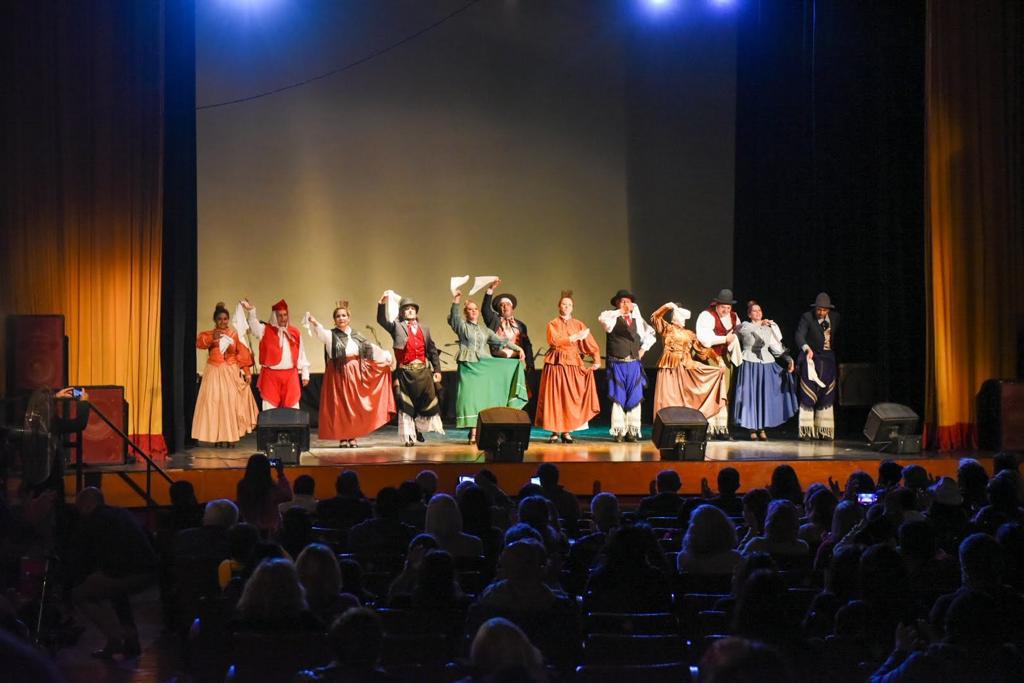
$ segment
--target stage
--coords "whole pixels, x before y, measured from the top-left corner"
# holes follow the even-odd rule
[[[575,433],[576,444],[547,444],[548,431],[534,430],[522,463],[485,463],[485,456],[466,442],[467,431],[451,429],[444,435],[428,434],[424,443],[411,447],[401,447],[396,428],[389,426],[360,441],[358,449],[338,448],[336,443],[311,439],[310,450],[301,455],[300,464],[285,468],[291,480],[303,473],[315,477],[317,497],[333,495],[335,477],[343,468],[358,471],[364,493],[372,498],[379,489],[412,478],[424,468],[437,472],[440,491],[453,492],[460,475],[472,475],[485,465],[495,472],[504,491],[514,495],[534,475],[538,462],[557,462],[564,486],[578,495],[587,496],[602,490],[626,497],[646,496],[657,472],[670,467],[681,473],[684,494],[699,494],[702,478],[706,477],[713,487],[718,470],[728,465],[737,468],[741,476],[741,491],[767,485],[773,468],[784,462],[794,466],[804,487],[833,478],[841,484],[851,472],[863,470],[875,477],[879,461],[890,456],[862,440],[800,441],[785,434],[767,441],[708,441],[704,461],[662,462],[646,428],[643,443],[615,443],[603,426]],[[248,456],[257,451],[255,435],[248,435],[233,449],[214,448],[204,445],[171,455],[163,465],[172,479],[192,481],[200,500],[235,496],[235,485],[242,475]],[[88,468],[87,481],[100,484],[113,504],[139,507],[143,502],[120,477],[123,472],[144,489],[146,476],[143,464]],[[959,457],[976,457],[989,469],[991,453],[976,451],[957,451],[897,457],[900,463],[920,462],[933,476],[955,476]],[[167,483],[155,475],[151,479],[154,500],[162,504],[168,503]],[[74,489],[73,475],[68,480],[69,491]]]

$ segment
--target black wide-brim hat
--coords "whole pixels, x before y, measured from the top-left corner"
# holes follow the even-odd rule
[[[734,305],[737,303],[731,289],[721,289],[718,293],[712,300],[712,304],[723,304]]]
[[[635,295],[631,292],[625,289],[620,289],[610,300],[612,306],[618,306],[619,301],[623,298],[629,298],[632,302],[636,303],[636,299]]]
[[[820,308],[834,309],[835,307],[831,302],[830,297],[827,293],[822,292],[817,295],[814,303],[810,305],[810,308]]]
[[[514,294],[504,293],[496,296],[492,299],[491,306],[494,311],[499,312],[502,299],[508,299],[511,303],[514,310],[517,306],[517,299]]]

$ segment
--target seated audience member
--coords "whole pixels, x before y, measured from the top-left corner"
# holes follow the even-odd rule
[[[559,469],[552,463],[542,463],[537,470],[537,476],[540,480],[542,496],[553,503],[557,511],[558,517],[564,520],[566,533],[571,537],[577,536],[580,505],[576,496],[559,484]]]
[[[606,554],[601,564],[592,571],[586,587],[585,601],[586,609],[593,611],[620,612],[655,612],[670,609],[671,593],[667,576],[668,568],[663,554],[651,530],[641,526],[621,526],[610,535],[606,547]]]
[[[509,613],[542,612],[552,609],[561,602],[565,602],[565,597],[549,588],[545,583],[547,557],[543,545],[534,540],[527,539],[513,542],[504,549],[499,559],[497,579],[485,588],[478,601],[478,605],[485,610]]]
[[[289,559],[268,559],[260,563],[246,583],[236,608],[236,615],[229,624],[229,630],[265,632],[314,631],[323,630],[324,626],[309,610],[303,587],[299,580],[294,564]]]
[[[722,510],[712,505],[701,505],[692,513],[689,526],[683,539],[682,548],[677,557],[677,568],[680,573],[699,574],[732,574],[741,557],[736,550],[737,541],[735,529],[732,523]]]
[[[422,531],[425,524],[426,506],[422,498],[422,492],[414,480],[408,480],[401,483],[398,489],[400,506],[399,517],[400,521],[411,526],[418,531]]]
[[[470,654],[474,674],[467,679],[463,679],[463,683],[473,683],[487,681],[519,681],[525,683],[541,683],[547,680],[541,653],[530,641],[520,628],[504,618],[496,617],[486,621],[479,627],[471,645]]]
[[[547,554],[548,570],[548,580],[551,585],[558,585],[564,560],[568,553],[569,544],[566,538],[557,527],[557,520],[552,521],[552,503],[540,495],[524,497],[520,502],[518,512],[520,522],[526,524],[534,529],[540,534]]]
[[[866,548],[860,558],[860,579],[861,599],[868,605],[869,631],[873,653],[880,658],[891,649],[896,625],[900,623],[914,623],[922,614],[918,612],[912,599],[907,572],[902,559],[897,551],[889,545],[880,543]]]
[[[233,578],[247,579],[255,568],[254,556],[259,540],[259,531],[253,526],[245,523],[241,523],[234,526],[227,534],[228,550],[228,557],[221,562],[218,568],[218,580],[221,590],[225,589]]]
[[[928,638],[915,624],[900,623],[895,631],[895,647],[889,657],[871,677],[872,683],[905,683],[921,681],[955,681],[967,683],[983,683],[1020,680],[1024,661],[1018,649],[1006,641],[995,600],[988,594],[970,588],[959,593],[951,603],[944,619],[945,636],[922,649],[920,643]]]
[[[236,496],[241,519],[257,528],[264,537],[277,533],[281,524],[281,516],[278,507],[282,502],[291,501],[293,494],[282,465],[278,464],[276,481],[272,478],[269,460],[263,453],[255,453],[249,457],[243,478],[238,482]]]
[[[808,498],[806,506],[807,512],[807,521],[799,527],[798,537],[807,543],[812,552],[816,552],[824,537],[831,529],[833,515],[837,506],[836,496],[827,488],[823,486],[814,491]]]
[[[848,477],[841,499],[857,502],[859,494],[874,494],[878,495],[880,499],[884,499],[884,492],[877,489],[874,481],[868,473],[861,471],[855,471]],[[836,487],[832,485],[833,483],[829,477],[830,487],[834,493]]]
[[[746,525],[746,532],[740,542],[741,553],[744,545],[753,538],[763,535],[768,508],[771,501],[771,494],[766,488],[758,488],[747,492],[742,498],[744,524]]]
[[[655,482],[656,493],[642,499],[637,510],[637,515],[642,518],[655,517],[676,517],[679,513],[685,500],[679,494],[682,483],[678,473],[672,469],[667,469],[659,472],[656,477]]]
[[[180,480],[170,484],[169,491],[171,507],[160,516],[157,524],[160,531],[168,532],[172,535],[183,530],[196,528],[201,525],[205,508],[198,503],[192,482]]]
[[[363,571],[361,566],[358,561],[350,558],[339,559],[339,568],[342,579],[342,591],[356,597],[362,605],[375,604],[378,597],[363,586]]]
[[[372,609],[356,607],[347,610],[330,626],[329,639],[335,659],[325,667],[301,671],[294,680],[298,683],[312,681],[328,683],[370,683],[398,681],[397,677],[392,676],[378,666],[383,649],[384,633],[380,618]]]
[[[521,522],[511,526],[504,534],[504,546],[506,547],[517,541],[524,540],[533,540],[544,546],[544,537],[535,529],[527,524]]]
[[[864,666],[875,661],[870,646],[868,635],[868,607],[862,600],[852,600],[837,610],[834,619],[834,631],[824,638],[824,677],[836,683],[863,683],[865,679]]]
[[[292,507],[287,510],[282,517],[282,524],[277,540],[290,558],[297,558],[304,548],[314,540],[312,530],[313,526],[311,516],[305,509],[298,507]]]
[[[483,555],[488,561],[492,568],[496,562],[498,554],[503,546],[503,534],[500,528],[493,525],[491,510],[487,495],[482,488],[473,483],[462,484],[457,494],[457,501],[462,517],[464,533],[479,537],[483,545]]]
[[[987,504],[981,508],[972,520],[973,526],[976,530],[993,535],[1001,525],[1009,522],[1020,523],[1024,520],[1024,512],[1020,507],[1019,493],[1015,472],[1005,470],[991,478],[986,487]]]
[[[815,555],[814,571],[822,571],[827,567],[836,547],[843,539],[864,517],[864,506],[850,500],[843,500],[836,507],[833,513],[830,531],[824,535]]]
[[[361,490],[357,473],[350,470],[345,470],[338,475],[335,485],[336,495],[332,498],[320,500],[316,508],[316,516],[320,526],[339,529],[348,529],[372,516],[372,508],[370,502],[366,499]]]
[[[926,608],[931,607],[931,601],[939,594],[954,590],[959,586],[958,564],[937,547],[934,529],[928,520],[919,520],[904,523],[898,530],[898,550],[903,558],[907,569],[909,584],[914,595],[920,600],[927,601]]]
[[[963,508],[963,499],[959,489],[954,480],[948,477],[941,477],[935,484],[930,487],[931,503],[926,512],[926,516],[935,529],[937,545],[945,552],[951,556],[955,556],[961,542],[969,532],[969,520]]]
[[[310,514],[315,514],[318,501],[315,495],[315,481],[311,475],[301,475],[295,479],[293,486],[293,497],[291,501],[280,503],[279,510],[282,515],[291,507],[299,507],[305,510]]]
[[[474,482],[488,495],[489,504],[494,508],[496,517],[495,522],[503,530],[508,527],[513,519],[517,504],[500,488],[496,475],[489,468],[482,468],[474,478]]]
[[[923,514],[918,508],[918,497],[915,491],[907,488],[898,487],[889,491],[886,495],[883,502],[884,512],[894,530],[898,529],[903,523],[925,519]]]
[[[961,573],[961,588],[955,592],[944,595],[936,599],[930,611],[929,620],[934,627],[939,627],[943,624],[950,605],[957,595],[969,590],[980,591],[990,595],[996,602],[997,620],[1007,641],[1024,646],[1024,597],[1005,583],[1005,557],[1003,549],[996,540],[987,534],[976,533],[967,537],[962,543],[959,550]]]
[[[927,471],[922,465],[912,464],[904,467],[902,471],[903,486],[919,494],[926,492],[928,488],[933,482],[929,481],[929,476]]]
[[[996,536],[998,542],[1002,548],[1005,561],[1005,570],[1004,575],[1006,583],[1020,593],[1024,587],[1024,526],[1017,523],[1005,523],[999,529]]]
[[[454,560],[450,554],[443,550],[431,550],[426,552],[418,572],[411,600],[411,608],[423,610],[461,610],[467,607],[470,600],[462,591],[457,580]]]
[[[426,516],[425,531],[436,539],[440,548],[447,551],[454,557],[479,557],[483,555],[483,544],[479,538],[463,532],[463,525],[461,513],[454,498],[446,494],[435,494],[428,505]]]
[[[743,504],[741,498],[736,494],[740,487],[740,474],[734,467],[725,467],[718,471],[717,479],[718,495],[710,497],[706,502],[721,509],[731,518],[743,517]]]
[[[332,623],[335,618],[350,608],[360,606],[357,597],[341,592],[341,575],[337,558],[330,548],[322,544],[315,543],[309,545],[299,554],[295,567],[300,582],[305,591],[306,601],[310,612],[324,624]]]
[[[428,534],[419,534],[410,541],[406,555],[403,570],[392,582],[389,587],[388,602],[390,606],[395,606],[396,600],[403,597],[411,598],[416,585],[417,577],[424,558],[427,552],[438,548],[436,539]]]
[[[399,556],[403,554],[415,533],[414,528],[400,521],[400,497],[398,489],[391,487],[383,487],[377,494],[374,504],[374,517],[359,523],[351,528],[348,538],[348,549],[353,553],[359,555],[384,555]]]
[[[224,559],[229,556],[229,532],[238,521],[238,509],[232,501],[225,499],[208,501],[204,509],[200,526],[179,531],[174,540],[174,556],[181,557]]]
[[[969,518],[973,518],[981,508],[987,504],[987,498],[986,489],[989,479],[988,475],[984,467],[976,460],[972,458],[963,458],[959,461],[957,475],[957,483],[963,499],[963,506]]]
[[[602,492],[591,498],[591,512],[595,528],[592,533],[582,537],[571,546],[565,566],[570,572],[570,585],[565,587],[575,594],[582,592],[588,578],[590,570],[594,567],[606,544],[608,535],[620,525],[620,512],[618,500],[613,493]]]
[[[703,683],[782,683],[790,683],[796,680],[782,656],[774,649],[764,643],[737,637],[729,637],[713,642],[701,659],[699,680]]]
[[[777,561],[781,558],[796,559],[808,557],[809,548],[806,542],[798,538],[799,526],[799,514],[795,505],[785,499],[775,499],[769,506],[765,524],[765,534],[751,539],[740,549],[743,554],[754,552],[766,552],[772,555]]]
[[[898,486],[903,478],[903,466],[889,458],[879,463],[878,472],[877,491],[880,496],[889,490]]]
[[[843,606],[860,597],[860,559],[863,549],[855,544],[841,548],[832,555],[824,576],[824,589],[814,597],[805,615],[803,626],[805,637],[825,637],[834,630],[836,615]]]
[[[734,570],[731,583],[731,593],[717,600],[714,606],[715,610],[726,612],[731,617],[735,607],[736,600],[747,579],[756,571],[763,569],[777,572],[778,568],[773,558],[768,553],[754,553],[741,557]]]
[[[148,537],[131,512],[106,505],[101,490],[88,486],[77,495],[75,505],[80,521],[74,528],[67,566],[72,573],[71,601],[106,638],[105,647],[93,653],[94,657],[109,659],[116,655],[127,657],[139,656],[141,649],[129,598],[156,583],[158,559]]]
[[[785,583],[778,573],[770,570],[759,570],[752,573],[740,590],[733,615],[734,634],[738,636],[767,643],[778,650],[793,667],[803,668],[809,665],[809,652],[801,637],[799,625],[801,615],[795,614],[789,602]]]
[[[420,487],[423,503],[428,504],[437,491],[438,485],[438,479],[436,474],[431,470],[422,470],[417,475],[415,479],[416,484]]]
[[[787,500],[799,509],[803,502],[803,491],[799,479],[795,470],[792,466],[783,464],[774,468],[771,477],[771,482],[768,488],[771,495],[772,500]]]

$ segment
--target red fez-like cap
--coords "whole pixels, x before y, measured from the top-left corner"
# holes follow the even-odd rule
[[[272,311],[283,311],[288,312],[288,307],[286,302],[283,298],[276,303],[272,307]]]

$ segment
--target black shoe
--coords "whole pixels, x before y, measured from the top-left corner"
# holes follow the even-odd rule
[[[403,444],[404,447],[412,447],[414,446],[414,442],[410,439]]]
[[[416,440],[419,442],[425,442],[425,438],[421,431],[417,429],[416,432]]]
[[[548,441],[549,444],[553,444],[558,443],[559,439],[559,435],[556,433],[552,433],[549,438]]]
[[[574,440],[572,436],[568,433],[563,433],[561,437],[562,442],[566,444],[573,444]]]
[[[614,435],[614,441],[618,443],[619,443],[623,442],[624,438],[622,434],[618,434]]]
[[[731,434],[727,433],[722,435],[722,439],[726,441],[734,442],[737,440]]]
[[[635,435],[631,433],[627,433],[623,439],[627,442],[633,443],[638,441],[638,439]]]

